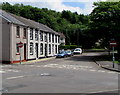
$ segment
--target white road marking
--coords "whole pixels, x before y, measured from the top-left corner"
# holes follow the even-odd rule
[[[5,73],[5,71],[0,71],[0,73]]]
[[[23,78],[25,76],[18,76],[14,77],[5,78],[10,80],[11,79]]]
[[[96,70],[92,68],[94,67],[90,66],[85,66],[79,65],[75,65],[61,64],[47,64],[49,65],[35,66],[38,67],[42,67],[47,68],[45,67],[52,68],[61,68],[62,69],[63,68],[76,70],[80,70],[87,71],[87,70],[93,72],[98,72],[103,73],[104,72],[109,73],[113,73],[113,74],[118,72],[108,71],[110,72],[102,70]]]
[[[106,71],[100,70],[97,71],[100,72],[104,72]]]
[[[88,71],[93,71],[93,72],[97,70],[90,70]]]
[[[114,72],[110,71],[110,72],[107,73],[116,73],[118,72]]]

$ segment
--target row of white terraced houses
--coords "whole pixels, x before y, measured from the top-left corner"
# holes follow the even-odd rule
[[[2,43],[1,42],[2,46],[0,50],[2,50],[0,52],[2,55],[1,61],[5,63],[15,63],[20,61],[20,53],[21,55],[22,62],[23,61],[29,60],[36,59],[43,57],[46,57],[53,56],[58,53],[58,47],[60,43],[59,38],[60,37],[59,33],[56,32],[50,28],[45,25],[38,23],[32,20],[28,19],[6,12],[2,10],[0,10],[0,19],[2,19],[2,30],[1,32],[2,36],[1,35],[0,37],[2,37]],[[21,41],[23,44],[23,46],[20,51],[20,48],[18,46]]]

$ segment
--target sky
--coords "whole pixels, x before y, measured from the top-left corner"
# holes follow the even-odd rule
[[[84,14],[86,15],[91,13],[94,8],[93,6],[93,2],[103,1],[107,1],[105,0],[2,0],[2,2],[9,2],[10,4],[21,3],[25,5],[30,5],[34,7],[42,8],[46,8],[57,11],[58,12],[62,12],[64,10],[68,10],[72,12],[77,12],[79,14]]]

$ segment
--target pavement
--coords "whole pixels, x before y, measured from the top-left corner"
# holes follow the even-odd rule
[[[105,69],[113,71],[120,72],[120,65],[117,64],[112,62],[113,61],[95,61],[96,63],[97,64],[101,67]]]
[[[33,60],[28,61],[20,63],[23,64],[33,64],[38,62],[45,61],[53,59],[55,59],[54,55],[53,57],[44,58]],[[19,63],[14,63],[17,64],[21,64]]]

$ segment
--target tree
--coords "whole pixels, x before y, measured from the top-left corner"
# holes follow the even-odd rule
[[[81,14],[80,15],[76,12],[72,13],[71,11],[65,11],[65,10],[62,12],[58,12],[44,8],[41,9],[36,7],[33,7],[29,5],[17,4],[11,5],[8,3],[3,3],[2,5],[2,9],[9,12],[26,18],[29,19],[33,20],[40,23],[44,24],[48,26],[54,30],[58,32],[63,32],[65,34],[66,38],[66,42],[69,46],[69,44],[80,45],[86,46],[89,47],[86,45],[88,41],[89,41],[91,40],[86,40],[90,38],[91,38],[90,33],[90,32],[88,33],[87,31],[88,27],[87,29],[89,22],[89,16],[88,16]],[[86,34],[87,36],[85,36]],[[87,39],[85,38],[87,37]]]
[[[114,38],[117,42],[118,44],[117,48],[119,56],[120,54],[120,2],[96,2],[98,3],[94,3],[94,7],[95,7],[92,13],[90,14],[91,18],[91,28],[94,32],[94,35],[97,35],[97,38],[99,39],[103,38],[102,39],[107,42],[105,45],[108,45],[109,41]]]

